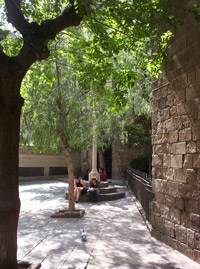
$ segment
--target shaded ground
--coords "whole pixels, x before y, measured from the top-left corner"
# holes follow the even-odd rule
[[[132,268],[137,269],[141,268],[184,269],[200,269],[200,265],[197,264],[183,255],[151,237],[143,221],[131,196],[128,192],[126,198],[118,200],[106,202],[100,202],[96,204],[87,203],[77,204],[77,209],[85,209],[86,213],[82,219],[56,219],[50,218],[51,214],[56,210],[66,208],[67,202],[64,198],[64,192],[67,187],[67,183],[55,181],[41,181],[39,182],[20,183],[20,187],[21,209],[18,232],[18,260],[26,260],[32,262],[42,262],[42,269],[70,269],[119,268],[127,269]],[[82,242],[80,236],[81,229],[85,229],[87,234],[87,242]]]

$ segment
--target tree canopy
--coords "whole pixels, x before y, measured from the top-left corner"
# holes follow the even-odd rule
[[[133,52],[141,65],[146,67],[156,75],[159,71],[163,56],[164,50],[172,35],[169,30],[162,36],[158,30],[161,20],[169,25],[168,30],[175,25],[176,18],[171,7],[178,2],[175,0],[156,0],[146,1],[148,0],[136,1],[105,0],[97,1],[86,0],[70,1],[43,1],[39,0],[23,1],[12,1],[0,1],[2,13],[1,34],[1,45],[3,50],[7,55],[12,56],[17,55],[21,50],[25,48],[26,43],[30,41],[27,35],[32,35],[32,45],[37,48],[37,43],[39,32],[46,35],[43,37],[51,40],[55,39],[56,34],[68,26],[72,20],[73,15],[75,19],[74,26],[81,22],[87,29],[88,33],[92,33],[94,37],[90,43],[85,43],[87,49],[89,44],[91,50],[95,50],[99,59],[99,53],[107,54],[108,57],[116,54],[123,49],[129,52]],[[49,49],[43,49],[39,48],[37,52],[36,59],[41,60],[49,57]],[[159,49],[154,56],[154,60],[146,53],[156,40]],[[8,21],[16,28],[11,31],[6,23],[6,14],[8,14]],[[63,26],[58,26],[62,23]],[[36,33],[40,28],[40,31]]]
[[[51,44],[52,48],[52,54],[46,62],[42,63],[37,63],[31,68],[23,82],[22,95],[25,99],[25,103],[21,129],[21,143],[25,145],[32,143],[37,151],[43,152],[48,151],[60,152],[61,149],[57,135],[59,119],[59,113],[57,107],[57,99],[60,98],[64,119],[62,128],[67,135],[71,150],[76,150],[80,148],[87,149],[91,148],[93,119],[91,116],[93,110],[98,111],[98,120],[97,129],[99,146],[103,148],[111,145],[114,141],[119,141],[130,145],[130,126],[135,118],[140,123],[139,118],[149,118],[151,111],[151,107],[150,72],[140,67],[137,60],[134,56],[124,51],[109,57],[102,49],[98,48],[95,50],[90,49],[94,36],[86,34],[84,26],[79,28],[67,30]],[[145,136],[135,137],[135,141],[131,144],[140,144]],[[140,124],[140,133],[142,130],[143,125]],[[138,125],[134,124],[133,131]]]

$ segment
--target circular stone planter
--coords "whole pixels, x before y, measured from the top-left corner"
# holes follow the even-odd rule
[[[79,209],[81,210],[70,211],[66,209],[64,210],[60,210],[56,211],[52,216],[51,214],[51,218],[79,218],[83,217],[83,216],[85,212],[85,210]]]

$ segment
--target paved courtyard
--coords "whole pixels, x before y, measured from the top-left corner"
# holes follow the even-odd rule
[[[112,268],[129,269],[127,268],[140,269],[145,268],[152,269],[156,268],[169,269],[200,269],[200,265],[194,262],[183,255],[151,237],[132,198],[131,192],[127,192],[124,199],[106,202],[100,202],[96,204],[86,203],[80,203],[76,205],[76,209],[85,209],[86,212],[83,218],[77,219],[56,219],[50,217],[55,210],[66,208],[68,203],[64,198],[64,191],[68,187],[66,182],[52,181],[28,182],[24,182],[20,183],[21,210],[18,231],[18,260],[30,261],[35,263],[40,262],[42,265],[42,269],[103,269]],[[82,242],[80,236],[81,229],[85,229],[87,234],[87,242]]]

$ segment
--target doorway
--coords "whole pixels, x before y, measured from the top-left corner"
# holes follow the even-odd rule
[[[108,179],[111,179],[112,177],[112,148],[105,150],[104,153],[105,167]],[[99,152],[97,155],[97,168],[99,172],[100,165]]]

